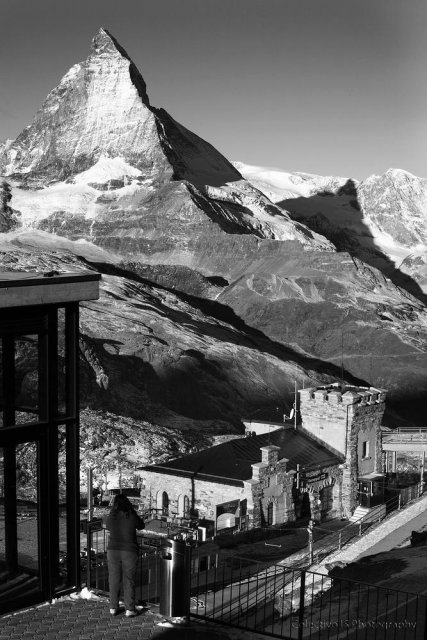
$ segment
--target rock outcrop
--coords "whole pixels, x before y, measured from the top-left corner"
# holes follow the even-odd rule
[[[88,60],[74,66],[51,92],[32,123],[16,138],[0,148],[0,172],[3,176],[0,244],[2,269],[35,269],[44,264],[64,270],[80,263],[103,271],[102,302],[85,305],[82,315],[82,347],[84,403],[90,408],[182,431],[216,434],[241,429],[240,416],[264,408],[270,419],[278,406],[285,407],[295,382],[329,380],[342,377],[388,388],[390,401],[404,404],[412,420],[419,421],[427,387],[427,319],[425,301],[386,277],[395,267],[373,244],[359,200],[360,185],[344,178],[290,174],[275,203],[241,175],[242,168],[234,166],[209,144],[175,121],[166,111],[151,106],[144,81],[125,51],[103,28],[95,37]],[[375,197],[375,184],[365,191],[366,201]]]

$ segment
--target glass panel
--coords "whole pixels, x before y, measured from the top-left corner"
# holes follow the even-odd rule
[[[0,448],[0,586],[3,581],[3,574],[5,563],[5,524],[4,501],[4,457],[3,450],[4,449]]]
[[[38,506],[37,467],[37,446],[35,442],[22,444],[15,447],[0,448],[0,601],[7,606],[7,601],[18,602],[20,597],[40,591],[39,559],[38,542]]]
[[[3,341],[4,340],[0,339],[0,429],[3,425],[3,407],[4,403],[3,392]]]
[[[67,529],[67,497],[66,474],[66,427],[62,425],[58,427],[58,480],[59,520],[59,561],[58,574],[55,586],[59,589],[66,586],[68,574],[68,552]]]
[[[58,390],[58,414],[63,415],[66,413],[66,359],[65,316],[65,309],[61,307],[58,311]]]
[[[18,564],[24,568],[30,569],[34,573],[38,573],[39,569],[38,546],[38,522],[37,447],[36,443],[31,442],[17,445],[16,450],[16,483],[17,505],[17,520]]]
[[[15,341],[15,423],[20,424],[37,421],[39,420],[39,356],[38,335],[18,336]]]

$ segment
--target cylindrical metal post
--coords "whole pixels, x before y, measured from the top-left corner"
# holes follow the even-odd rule
[[[189,617],[190,595],[190,577],[191,555],[190,547],[182,541],[176,540],[167,540],[167,543],[163,550],[163,556],[161,560],[160,583],[160,597],[159,610],[160,614],[169,617]]]
[[[92,468],[88,468],[87,473],[87,506],[88,510],[86,544],[87,558],[87,562],[86,583],[87,589],[90,589],[91,579],[91,561],[92,533],[90,524],[92,520],[93,514],[93,472]]]

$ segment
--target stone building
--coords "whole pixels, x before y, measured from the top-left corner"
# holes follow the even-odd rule
[[[156,510],[159,516],[184,522],[192,517],[197,518],[209,529],[216,532],[226,528],[243,529],[268,525],[275,525],[295,520],[299,515],[319,520],[340,515],[342,511],[342,466],[344,456],[323,445],[307,433],[285,426],[272,432],[233,440],[202,451],[160,464],[147,466],[139,469],[144,487],[143,496],[146,509]]]
[[[299,390],[300,402],[298,427],[260,422],[258,430],[253,422],[246,424],[246,437],[230,441],[202,451],[160,464],[147,466],[139,469],[145,489],[143,498],[145,507],[168,519],[185,521],[195,517],[203,521],[213,532],[226,528],[239,529],[279,524],[306,517],[318,522],[330,517],[350,517],[358,504],[370,507],[383,502],[383,484],[381,438],[381,423],[385,407],[386,391],[379,389],[336,384]]]
[[[370,387],[357,387],[336,383],[336,384],[299,390],[300,402],[301,430],[305,432],[344,456],[342,490],[343,516],[350,516],[358,504],[370,507],[383,502],[383,486],[381,432],[381,424],[385,408],[386,391]]]

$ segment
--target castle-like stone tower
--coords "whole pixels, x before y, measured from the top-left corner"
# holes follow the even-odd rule
[[[357,387],[336,383],[320,387],[308,388],[300,390],[300,412],[302,423],[301,428],[343,456],[342,510],[344,516],[349,516],[357,505],[358,481],[360,477],[380,474],[382,470],[381,433],[380,427],[385,408],[386,391],[371,387]]]

